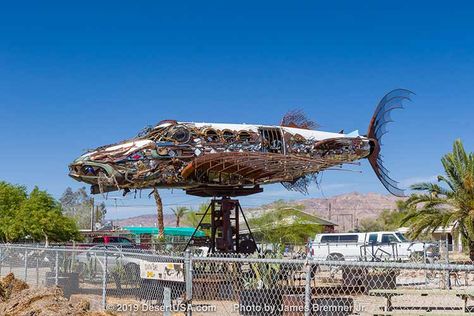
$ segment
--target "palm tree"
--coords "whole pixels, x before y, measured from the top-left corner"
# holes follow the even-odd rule
[[[164,239],[164,230],[163,211],[163,207],[161,198],[157,188],[154,188],[153,193],[157,207],[157,219],[158,235],[158,239],[160,240]]]
[[[474,153],[466,153],[461,140],[455,140],[453,147],[453,151],[445,155],[441,161],[444,168],[445,174],[438,176],[438,183],[423,183],[412,185],[412,190],[423,192],[419,194],[412,194],[407,201],[407,206],[413,208],[403,220],[401,224],[410,222],[411,226],[410,235],[415,238],[424,233],[428,232],[432,232],[440,227],[454,226],[453,232],[461,235],[464,241],[468,244],[470,260],[474,260]]]
[[[186,213],[184,217],[183,220],[187,225],[194,227],[198,226],[198,225],[209,206],[207,203],[204,203],[199,206],[198,210],[189,209]],[[202,222],[202,224],[210,224],[211,222],[211,211],[209,210],[206,215]],[[210,233],[207,229],[203,229],[206,233],[206,234]]]
[[[183,216],[188,212],[188,209],[185,207],[176,207],[178,208],[173,208],[171,209],[173,212],[176,218],[176,227],[180,227],[180,221]]]

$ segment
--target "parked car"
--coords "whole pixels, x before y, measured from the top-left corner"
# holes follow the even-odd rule
[[[91,247],[75,256],[76,264],[81,277],[97,278],[101,278],[105,267],[109,273],[118,273],[122,269],[129,280],[138,281],[140,274],[140,262],[144,260],[139,258],[140,253],[136,254],[124,251],[115,245],[109,244],[99,244]]]
[[[130,239],[125,237],[115,236],[97,236],[99,237],[94,237],[92,240],[92,244],[99,244],[112,245],[116,246],[120,248],[138,248],[136,244]]]
[[[119,236],[112,236],[105,235],[101,236],[97,236],[92,238],[91,242],[81,243],[66,243],[65,246],[68,247],[87,249],[97,245],[112,245],[124,250],[135,249],[140,249],[139,245],[138,245],[132,240],[128,238]]]
[[[406,261],[411,260],[416,261],[420,261],[425,258],[432,259],[437,256],[437,249],[435,244],[423,242],[413,242],[406,239],[402,233],[394,231],[384,231],[380,232],[354,233],[335,233],[317,234],[314,239],[309,248],[313,259],[318,260],[357,260],[380,261],[394,260],[397,261]]]

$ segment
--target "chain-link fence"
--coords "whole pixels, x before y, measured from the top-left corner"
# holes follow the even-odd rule
[[[188,252],[180,255],[159,255],[131,249],[120,249],[114,246],[97,246],[85,249],[61,248],[47,248],[13,245],[0,245],[0,275],[3,277],[10,273],[25,281],[33,288],[51,287],[57,285],[63,289],[64,296],[72,300],[87,299],[94,310],[112,310],[119,315],[172,315],[176,314],[257,315],[370,315],[419,314],[441,315],[474,313],[474,264],[459,264],[411,262],[341,261],[316,260],[312,258],[296,259],[230,255],[202,256]]]

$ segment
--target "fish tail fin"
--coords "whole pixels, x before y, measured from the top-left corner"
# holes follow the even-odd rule
[[[411,101],[411,97],[414,93],[405,89],[395,89],[384,96],[380,101],[372,117],[368,130],[367,137],[372,140],[372,149],[368,159],[376,175],[387,190],[395,196],[404,197],[404,190],[400,189],[397,181],[393,180],[389,175],[389,171],[384,167],[384,163],[381,154],[383,136],[388,132],[387,124],[393,121],[391,117],[391,112],[396,109],[403,109],[403,103],[406,101]]]

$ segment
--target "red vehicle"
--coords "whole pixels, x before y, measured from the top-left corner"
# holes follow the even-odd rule
[[[113,245],[124,248],[137,248],[136,244],[130,239],[125,237],[115,236],[97,236],[92,239],[92,244],[96,245],[97,244]]]
[[[128,238],[120,236],[112,236],[104,235],[100,236],[101,235],[97,236],[86,238],[92,242],[84,243],[74,244],[66,244],[66,246],[71,246],[79,248],[88,248],[99,245],[108,245],[115,246],[121,249],[124,248],[130,249],[133,248],[139,248],[134,241]]]

